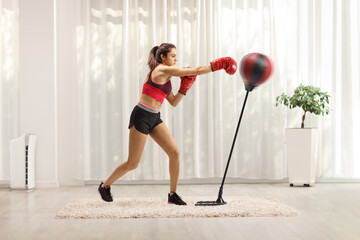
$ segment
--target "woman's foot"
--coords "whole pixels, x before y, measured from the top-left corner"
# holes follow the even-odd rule
[[[102,199],[107,202],[112,202],[113,200],[112,195],[110,191],[111,187],[109,186],[104,187],[103,184],[103,182],[101,182],[100,187],[99,185],[98,191],[101,196]]]
[[[180,198],[182,197],[178,196],[175,192],[171,192],[173,193],[172,196],[169,192],[168,197],[168,202],[169,204],[184,205],[188,205]]]

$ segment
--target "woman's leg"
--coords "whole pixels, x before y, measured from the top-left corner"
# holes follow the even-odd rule
[[[147,135],[140,132],[133,126],[130,128],[129,139],[129,153],[128,160],[116,168],[109,178],[104,182],[103,186],[110,186],[114,182],[121,177],[126,173],[131,170],[136,169],[140,161],[143,152],[147,137]]]
[[[171,133],[165,124],[165,123],[162,122],[150,131],[150,135],[160,146],[167,154],[169,157],[169,162],[170,184],[170,192],[176,192],[177,185],[179,174],[180,161],[179,158],[179,150]]]

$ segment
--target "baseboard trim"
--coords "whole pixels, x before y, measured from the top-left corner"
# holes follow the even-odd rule
[[[320,178],[322,179],[317,179],[316,183],[360,183],[360,178]]]
[[[232,178],[227,178],[225,182],[227,184],[272,184],[289,183],[288,179],[279,179],[275,180],[263,179],[254,179]],[[165,185],[169,184],[169,180],[119,180],[114,183],[116,185]],[[179,179],[178,184],[181,185],[186,185],[209,184],[221,184],[223,178],[204,178],[200,179]],[[316,183],[360,183],[360,179],[346,179],[336,178],[332,179],[322,178],[316,180]],[[87,185],[95,185],[99,184],[102,180],[88,180],[83,182]]]
[[[35,181],[35,188],[58,188],[60,186],[58,181]]]
[[[70,180],[60,180],[59,183],[60,181],[60,186],[85,186],[85,182],[84,181],[76,180],[68,179]]]
[[[10,180],[8,179],[3,179],[1,180],[0,181],[0,185],[9,185],[10,184]]]
[[[35,181],[35,189],[38,188],[58,188],[60,186],[58,181]],[[0,189],[5,188],[10,188],[10,181],[8,180],[0,180]]]

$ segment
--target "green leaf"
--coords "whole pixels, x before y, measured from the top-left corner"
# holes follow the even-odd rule
[[[308,111],[317,115],[329,114],[330,112],[329,104],[330,104],[329,98],[332,97],[326,92],[321,92],[321,89],[319,87],[315,87],[310,85],[306,85],[300,84],[294,91],[292,95],[287,95],[284,93],[276,97],[276,106],[282,104],[286,106],[290,109],[297,108],[302,108],[305,113]]]

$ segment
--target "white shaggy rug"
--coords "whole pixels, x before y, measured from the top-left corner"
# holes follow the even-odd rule
[[[299,214],[287,206],[276,200],[268,197],[226,197],[227,204],[220,206],[194,206],[197,201],[217,200],[212,197],[205,197],[189,198],[185,197],[184,200],[189,205],[183,206],[179,206],[171,204],[167,204],[167,198],[117,198],[113,203],[107,203],[100,199],[73,199],[61,210],[57,214],[54,218],[61,219],[109,219],[132,218],[198,218],[221,217],[292,217]]]

